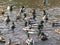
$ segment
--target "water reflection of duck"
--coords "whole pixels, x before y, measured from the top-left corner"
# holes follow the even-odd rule
[[[8,24],[10,21],[10,20],[9,16],[7,16],[4,21]]]

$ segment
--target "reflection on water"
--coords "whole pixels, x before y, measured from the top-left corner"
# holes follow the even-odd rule
[[[0,45],[5,45],[5,43],[1,43],[0,41]]]

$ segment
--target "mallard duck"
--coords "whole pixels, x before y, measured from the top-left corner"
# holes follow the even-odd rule
[[[24,14],[24,18],[28,17],[27,16],[25,12]]]
[[[14,30],[15,26],[14,22],[11,23],[13,24],[9,27],[13,30]]]
[[[54,31],[57,33],[60,34],[60,29],[58,29]]]
[[[5,39],[1,36],[0,37],[0,42],[5,43]]]
[[[29,45],[34,45],[34,42],[32,38],[28,38],[26,41],[26,44]]]
[[[25,23],[25,27],[27,27],[28,22],[26,20]]]
[[[42,32],[41,33],[41,40],[44,41],[48,40],[47,35]]]
[[[11,45],[11,39],[6,39],[5,45]]]
[[[40,39],[43,41],[45,41],[49,39],[45,36],[44,36]]]
[[[36,12],[34,8],[32,13],[33,17],[34,21],[36,17]]]
[[[10,22],[10,19],[8,15],[4,20],[7,24]]]
[[[0,9],[0,13],[2,16],[5,12],[4,9]]]
[[[38,26],[38,30],[43,29],[44,25],[43,24],[39,24]]]
[[[43,15],[46,15],[46,11],[44,9],[43,11]]]
[[[48,21],[48,19],[47,15],[45,15],[41,18],[46,22]]]
[[[45,22],[42,20],[41,19],[40,24],[43,24]]]
[[[8,5],[7,10],[12,11],[13,10],[12,6],[13,8],[12,4],[11,6],[9,6]]]
[[[4,14],[5,13],[3,9],[1,14]]]
[[[21,12],[22,14],[25,10],[25,7],[23,6],[22,5]]]

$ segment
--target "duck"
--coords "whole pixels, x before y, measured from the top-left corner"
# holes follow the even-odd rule
[[[25,11],[25,7],[23,5],[21,8],[21,13],[24,13]]]
[[[20,14],[25,12],[25,8],[26,7],[22,6],[19,11]]]
[[[60,29],[56,29],[55,32],[59,34],[60,34]]]
[[[6,39],[5,45],[11,45],[11,39]]]
[[[43,29],[44,25],[43,24],[39,24],[38,26],[38,30]]]
[[[43,11],[43,15],[46,15],[46,11],[44,9]]]
[[[34,21],[36,17],[36,12],[34,8],[32,13],[33,17]]]
[[[5,13],[4,9],[1,9],[0,12],[1,15],[5,14]]]
[[[41,18],[46,22],[48,21],[48,17],[49,16],[45,15]]]
[[[15,26],[14,22],[11,23],[13,24],[9,27],[13,30],[14,30]]]
[[[14,10],[13,9],[13,5],[9,6],[7,6],[7,10],[10,11]]]
[[[0,41],[1,43],[5,43],[5,40],[3,36],[0,36]]]
[[[42,20],[41,20],[39,25],[38,23],[38,30],[43,29],[44,25],[43,26],[44,21]]]
[[[43,24],[44,22],[45,21],[41,20],[40,24]]]
[[[25,23],[25,27],[27,27],[28,22],[26,20]]]
[[[1,14],[5,14],[4,10],[3,9]]]
[[[28,17],[27,16],[26,12],[25,14],[24,12],[24,18]]]
[[[42,32],[41,33],[41,40],[44,41],[48,40],[47,36],[48,38],[48,36]]]
[[[10,19],[8,15],[4,20],[6,23],[7,25],[10,21]]]
[[[28,38],[26,41],[26,44],[29,45],[34,45],[34,40],[32,38]]]
[[[45,36],[44,36],[40,39],[43,41],[45,41],[49,39]]]

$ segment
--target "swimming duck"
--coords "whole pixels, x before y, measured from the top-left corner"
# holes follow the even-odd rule
[[[10,21],[10,20],[9,16],[7,16],[4,21],[6,22],[7,25]]]
[[[26,7],[22,6],[21,11],[21,13],[25,12],[25,8]]]
[[[11,6],[13,5],[9,6],[8,5],[7,10],[12,11],[13,10],[13,6]]]
[[[48,16],[46,15],[45,16],[44,14],[43,19],[46,23],[48,20]]]
[[[43,11],[43,15],[46,15],[46,11],[44,9]]]
[[[12,24],[10,27],[14,32],[15,25],[13,21]]]
[[[5,14],[5,13],[4,9],[1,9],[0,12],[1,15]]]
[[[36,17],[36,15],[35,8],[32,13],[33,17],[34,21]]]
[[[46,33],[45,35],[42,31],[41,34],[41,40],[44,41],[48,40],[47,35],[46,37]]]

